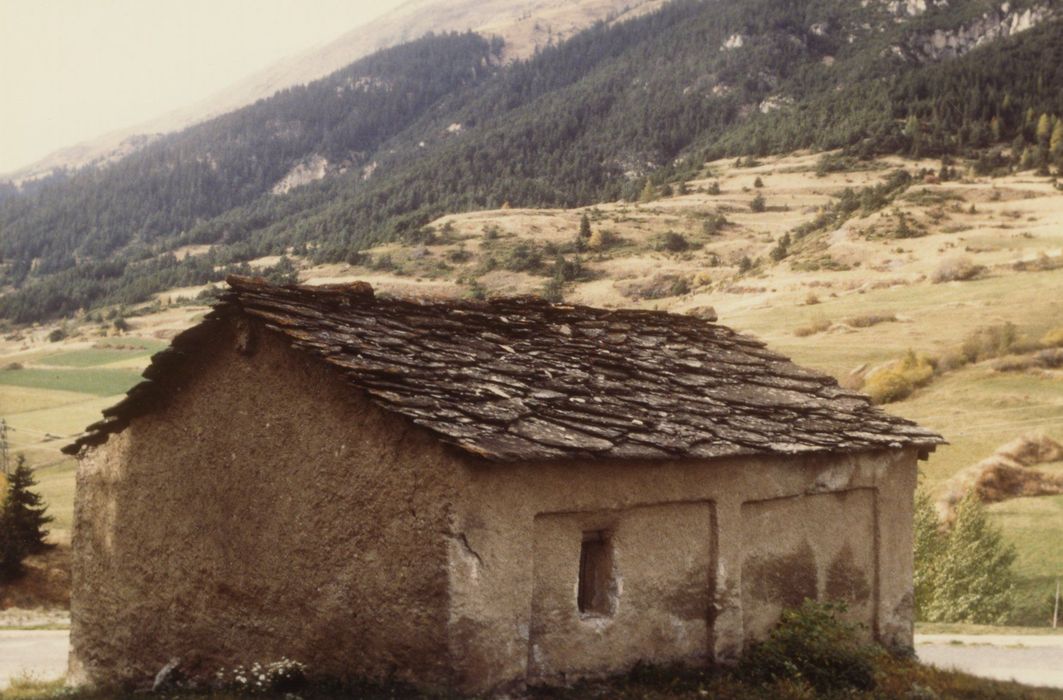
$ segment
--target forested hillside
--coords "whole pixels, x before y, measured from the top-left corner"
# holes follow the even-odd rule
[[[417,237],[426,223],[442,213],[500,206],[572,206],[639,195],[649,177],[656,185],[693,176],[707,158],[845,147],[855,156],[901,153],[977,158],[984,168],[1004,168],[1021,157],[1044,168],[1063,166],[1063,127],[1055,116],[1063,113],[1063,25],[1054,2],[1013,2],[1006,8],[981,0],[953,0],[949,3],[750,0],[738,4],[676,0],[657,13],[619,24],[602,24],[513,66],[498,66],[501,44],[471,34],[433,36],[371,56],[319,82],[274,97],[164,140],[105,169],[74,172],[18,194],[0,194],[1,317],[21,322],[67,314],[92,305],[141,301],[160,289],[215,280],[240,262],[292,250],[320,261],[357,260],[362,249],[382,240]],[[170,254],[192,243],[212,246],[205,255],[182,257]]]

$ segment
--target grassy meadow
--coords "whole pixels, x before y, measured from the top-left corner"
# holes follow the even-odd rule
[[[582,270],[562,286],[565,301],[608,307],[656,308],[682,312],[704,306],[714,306],[722,323],[762,338],[774,349],[843,380],[857,368],[874,368],[901,358],[910,350],[939,359],[956,353],[977,329],[1009,323],[1027,346],[1063,324],[1063,194],[1048,179],[1022,173],[992,179],[967,176],[947,182],[918,181],[884,208],[856,214],[840,226],[794,240],[783,260],[772,260],[783,235],[812,220],[847,187],[859,191],[879,184],[895,169],[937,168],[938,163],[887,159],[836,172],[817,173],[818,155],[794,155],[740,168],[733,162],[712,162],[684,190],[639,203],[607,203],[580,210],[502,210],[445,216],[431,225],[436,238],[431,244],[390,244],[371,250],[366,266],[332,265],[314,267],[297,259],[302,280],[319,283],[365,279],[384,292],[455,295],[538,293],[552,277],[556,256],[572,243],[584,213],[598,235],[580,255]],[[9,421],[11,445],[34,463],[61,537],[70,525],[74,466],[57,449],[119,398],[167,338],[202,314],[204,308],[177,304],[132,317],[132,330],[115,338],[107,328],[82,325],[66,341],[48,343],[49,328],[25,329],[0,342],[0,413]],[[1063,369],[1032,368],[1000,372],[989,359],[938,372],[927,385],[885,408],[941,432],[950,441],[922,465],[924,484],[933,490],[961,469],[989,456],[1001,445],[1033,430],[1063,441]],[[1063,496],[1016,499],[991,506],[992,517],[1018,549],[1019,596],[1010,625],[1045,625],[1051,618],[1050,598],[1056,577],[1063,577]],[[944,263],[961,258],[982,271],[968,280],[933,281]],[[751,202],[760,193],[767,202],[766,212],[752,212]],[[897,238],[896,229],[903,219],[915,233]],[[684,246],[662,245],[673,232],[683,238]],[[705,223],[721,215],[727,222],[714,229]],[[874,315],[888,320],[866,326],[860,321]]]

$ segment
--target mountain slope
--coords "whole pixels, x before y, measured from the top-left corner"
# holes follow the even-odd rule
[[[666,0],[502,0],[410,0],[386,15],[346,33],[325,45],[278,62],[201,101],[138,126],[103,135],[96,139],[64,148],[29,166],[5,176],[17,182],[42,177],[57,169],[75,169],[86,165],[113,162],[141,149],[162,135],[179,131],[270,97],[278,91],[318,80],[374,52],[417,39],[430,32],[472,31],[488,38],[498,36],[506,41],[504,61],[528,58],[539,48],[562,41],[598,21],[615,21],[638,16],[661,6]]]
[[[4,281],[21,289],[0,299],[0,315],[22,321],[69,312],[86,304],[136,301],[167,285],[201,283],[221,273],[220,266],[295,249],[322,261],[357,259],[359,250],[377,241],[421,236],[420,227],[445,212],[498,206],[569,206],[638,195],[648,174],[656,184],[696,173],[706,156],[852,146],[861,154],[917,149],[930,153],[971,153],[992,143],[1036,142],[1029,115],[1063,113],[1063,21],[1053,18],[1054,5],[1028,3],[1005,12],[976,0],[929,8],[914,17],[898,16],[899,7],[876,2],[860,7],[838,0],[799,1],[757,0],[740,4],[676,2],[646,17],[593,28],[510,67],[496,66],[502,47],[464,36],[428,38],[381,54],[402,63],[412,91],[403,90],[401,119],[391,117],[392,100],[322,100],[349,78],[388,90],[388,74],[375,75],[380,58],[368,59],[313,87],[286,93],[173,137],[106,170],[82,173],[0,204],[0,248],[7,262]],[[965,36],[961,57],[939,62],[911,53],[939,36]],[[358,112],[354,122],[378,129],[319,131],[323,102],[338,110],[323,123],[348,123],[343,110]],[[212,245],[209,255],[182,261],[159,255],[189,244]],[[420,69],[464,77],[441,89],[414,77]],[[1001,29],[1036,11],[1021,38],[1000,39]],[[441,52],[428,67],[415,61],[429,44]],[[211,175],[221,161],[225,176]]]

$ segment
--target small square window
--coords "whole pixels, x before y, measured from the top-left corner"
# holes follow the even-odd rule
[[[611,542],[605,531],[584,532],[581,547],[577,601],[579,612],[588,614],[611,615],[613,611],[612,591],[613,587],[613,567]]]

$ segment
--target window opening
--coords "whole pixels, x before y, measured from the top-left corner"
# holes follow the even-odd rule
[[[610,539],[605,531],[592,531],[583,533],[580,555],[579,577],[577,601],[579,611],[583,613],[607,615],[612,614],[612,551]]]

